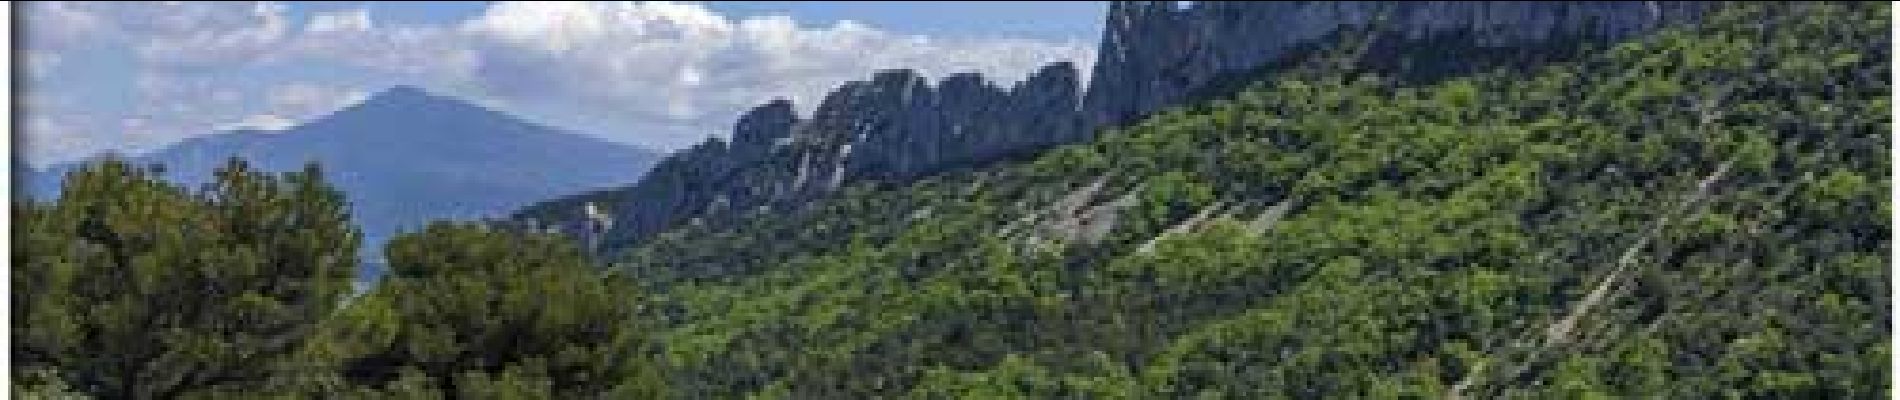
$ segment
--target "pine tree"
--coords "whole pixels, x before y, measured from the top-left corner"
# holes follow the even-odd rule
[[[392,397],[503,398],[650,398],[658,396],[661,383],[655,367],[647,361],[642,325],[635,321],[638,298],[613,276],[602,276],[570,242],[553,236],[509,233],[474,224],[440,223],[393,239],[386,249],[391,272],[386,282],[351,305],[346,317],[334,324],[332,353],[344,355],[341,367],[345,380]]]
[[[13,261],[14,363],[23,371],[55,371],[65,386],[106,397],[131,399],[217,397],[216,393],[254,389],[291,364],[320,321],[333,312],[350,289],[360,233],[350,225],[343,196],[323,182],[314,166],[278,177],[255,171],[235,158],[216,172],[216,180],[195,194],[158,179],[156,168],[139,168],[114,159],[91,165],[66,176],[63,194],[53,203],[15,203],[18,237]]]

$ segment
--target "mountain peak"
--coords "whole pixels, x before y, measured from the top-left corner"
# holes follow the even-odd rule
[[[419,87],[406,85],[396,85],[375,93],[360,102],[337,111],[324,119],[361,119],[380,120],[388,118],[411,120],[420,118],[433,119],[469,119],[468,124],[477,125],[499,119],[513,120],[512,117],[478,105],[470,101],[450,96],[433,93]]]
[[[408,103],[420,101],[438,101],[445,100],[445,98],[431,93],[419,87],[407,85],[395,85],[369,96],[363,103]]]

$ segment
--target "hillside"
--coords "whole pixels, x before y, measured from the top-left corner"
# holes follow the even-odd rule
[[[1165,108],[1230,94],[1246,83],[1308,59],[1318,50],[1355,46],[1368,47],[1362,67],[1408,81],[1427,81],[1503,67],[1521,67],[1571,59],[1578,48],[1638,36],[1666,26],[1696,21],[1710,2],[1563,1],[1549,2],[1198,2],[1120,1],[1110,4],[1092,71],[1086,78],[1071,62],[1052,62],[1012,85],[1000,85],[974,73],[953,74],[934,81],[913,70],[887,70],[836,87],[806,116],[797,115],[787,99],[759,105],[734,123],[732,133],[667,156],[639,183],[535,204],[511,215],[519,226],[569,233],[608,253],[637,244],[653,235],[695,220],[722,223],[755,212],[796,208],[809,201],[829,197],[848,185],[872,182],[903,184],[935,174],[1027,158],[1055,146],[1090,141],[1101,129],[1120,127]]]
[[[1877,398],[1887,391],[1889,282],[1889,5],[1885,3],[1725,4],[1702,20],[1610,46],[1586,47],[1571,61],[1420,82],[1389,77],[1376,46],[1331,46],[1228,97],[1161,111],[1132,125],[1026,159],[925,175],[914,182],[847,181],[824,199],[712,223],[690,221],[626,249],[613,267],[645,285],[674,390],[683,398],[1022,398],[1632,398]]]
[[[296,171],[307,162],[318,162],[328,178],[349,195],[353,220],[365,229],[365,253],[373,261],[381,252],[382,242],[399,230],[415,230],[430,220],[492,218],[533,201],[636,181],[660,154],[531,123],[450,97],[432,94],[416,88],[399,86],[371,96],[362,102],[284,131],[236,131],[198,137],[129,160],[138,165],[155,163],[165,166],[167,179],[194,188],[211,180],[211,171],[234,155],[265,171]],[[58,178],[77,165],[61,165],[30,179],[42,199],[55,194]]]

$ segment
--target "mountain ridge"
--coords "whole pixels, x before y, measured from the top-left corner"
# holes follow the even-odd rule
[[[1403,44],[1431,40],[1461,47],[1494,49],[1535,48],[1554,42],[1608,42],[1697,18],[1711,6],[1709,2],[1348,2],[1264,3],[1196,2],[1184,8],[1175,2],[1119,1],[1108,7],[1102,43],[1086,91],[1071,63],[1051,63],[1005,91],[975,74],[954,74],[933,83],[908,70],[886,70],[862,80],[843,83],[826,96],[812,116],[801,118],[775,100],[740,117],[727,141],[718,137],[668,156],[647,178],[632,186],[554,199],[513,212],[510,224],[530,229],[564,232],[611,250],[694,220],[742,218],[751,213],[791,207],[825,195],[850,182],[873,181],[904,183],[942,170],[975,166],[1035,153],[1055,145],[1078,142],[1152,113],[1207,97],[1209,86],[1238,86],[1270,73],[1273,65],[1299,63],[1305,47],[1326,47],[1354,33],[1379,40],[1393,52],[1429,53]],[[1517,55],[1468,62],[1433,60],[1432,75],[1458,75],[1509,64],[1533,64],[1562,58],[1568,50],[1549,57]],[[1401,78],[1416,67],[1392,66]],[[772,124],[751,122],[771,113]]]
[[[1365,57],[1297,66],[1223,97],[1177,107],[1032,158],[931,175],[906,183],[856,182],[796,209],[686,224],[639,242],[611,260],[608,268],[643,285],[680,398],[1879,398],[1888,382],[1891,225],[1891,214],[1890,3],[1737,3],[1700,22],[1582,51],[1579,59],[1526,69],[1500,69],[1423,84],[1354,66]],[[1366,53],[1370,46],[1321,50],[1320,59]]]
[[[634,182],[659,156],[655,152],[550,127],[452,97],[435,94],[414,86],[398,85],[369,96],[362,101],[281,131],[243,129],[189,138],[156,151],[122,158],[141,164],[162,164],[167,179],[193,187],[209,181],[213,170],[231,156],[238,156],[261,170],[277,172],[295,170],[307,162],[320,162],[329,180],[350,195],[353,215],[365,228],[366,256],[373,259],[380,253],[380,242],[398,231],[418,228],[426,221],[437,219],[488,219],[541,199]],[[83,162],[50,167],[29,183],[38,189],[35,197],[55,196],[58,176]]]

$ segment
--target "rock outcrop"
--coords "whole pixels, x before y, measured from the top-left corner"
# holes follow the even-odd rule
[[[1112,4],[1085,103],[1091,124],[1112,126],[1131,122],[1164,107],[1175,105],[1222,73],[1244,71],[1285,60],[1297,50],[1336,38],[1341,32],[1356,31],[1385,35],[1391,40],[1414,43],[1458,37],[1466,47],[1491,48],[1538,46],[1562,40],[1615,40],[1700,16],[1709,5],[1702,2],[1612,1],[1511,1],[1489,2],[1447,1],[1386,1],[1198,2],[1184,9],[1172,1],[1129,1]]]
[[[610,248],[701,218],[728,218],[793,206],[856,181],[902,182],[953,168],[979,165],[1088,139],[1097,129],[1127,124],[1167,107],[1194,101],[1193,95],[1227,76],[1296,61],[1307,50],[1326,47],[1351,33],[1373,38],[1400,53],[1432,53],[1431,46],[1457,46],[1462,50],[1511,49],[1518,54],[1535,54],[1540,47],[1624,39],[1672,23],[1693,20],[1706,11],[1706,2],[1579,1],[1561,2],[1212,2],[1132,1],[1112,4],[1087,94],[1081,90],[1078,71],[1069,62],[1050,64],[1010,88],[1002,88],[975,74],[954,74],[934,83],[909,70],[884,70],[865,80],[846,83],[827,95],[809,119],[799,119],[788,100],[776,100],[757,107],[739,118],[728,141],[717,138],[679,152],[658,164],[635,186],[551,201],[523,210],[514,217],[536,228],[575,231],[591,225],[584,206],[595,203],[615,217],[602,245]],[[1439,52],[1428,66],[1385,54],[1367,55],[1370,64],[1388,63],[1402,75],[1415,68],[1441,74],[1481,68],[1481,64],[1458,59],[1466,52]]]
[[[1078,141],[1087,135],[1080,107],[1079,73],[1071,63],[1052,63],[1011,87],[999,87],[976,74],[954,74],[934,84],[908,69],[883,71],[864,81],[849,82],[827,95],[809,119],[798,118],[788,100],[775,100],[748,111],[734,124],[731,142],[715,138],[677,153],[655,166],[640,183],[625,189],[593,193],[531,207],[514,218],[537,228],[569,232],[589,238],[604,234],[603,244],[636,239],[707,214],[731,215],[785,207],[836,190],[847,183],[868,180],[902,181],[958,166],[981,164],[1053,145]],[[613,229],[603,233],[590,231],[583,211],[590,204],[614,216]]]
[[[732,145],[737,156],[743,158],[757,158],[769,153],[775,146],[780,145],[790,138],[793,128],[798,124],[799,120],[790,101],[782,99],[778,99],[752,109],[740,118],[734,127]]]

